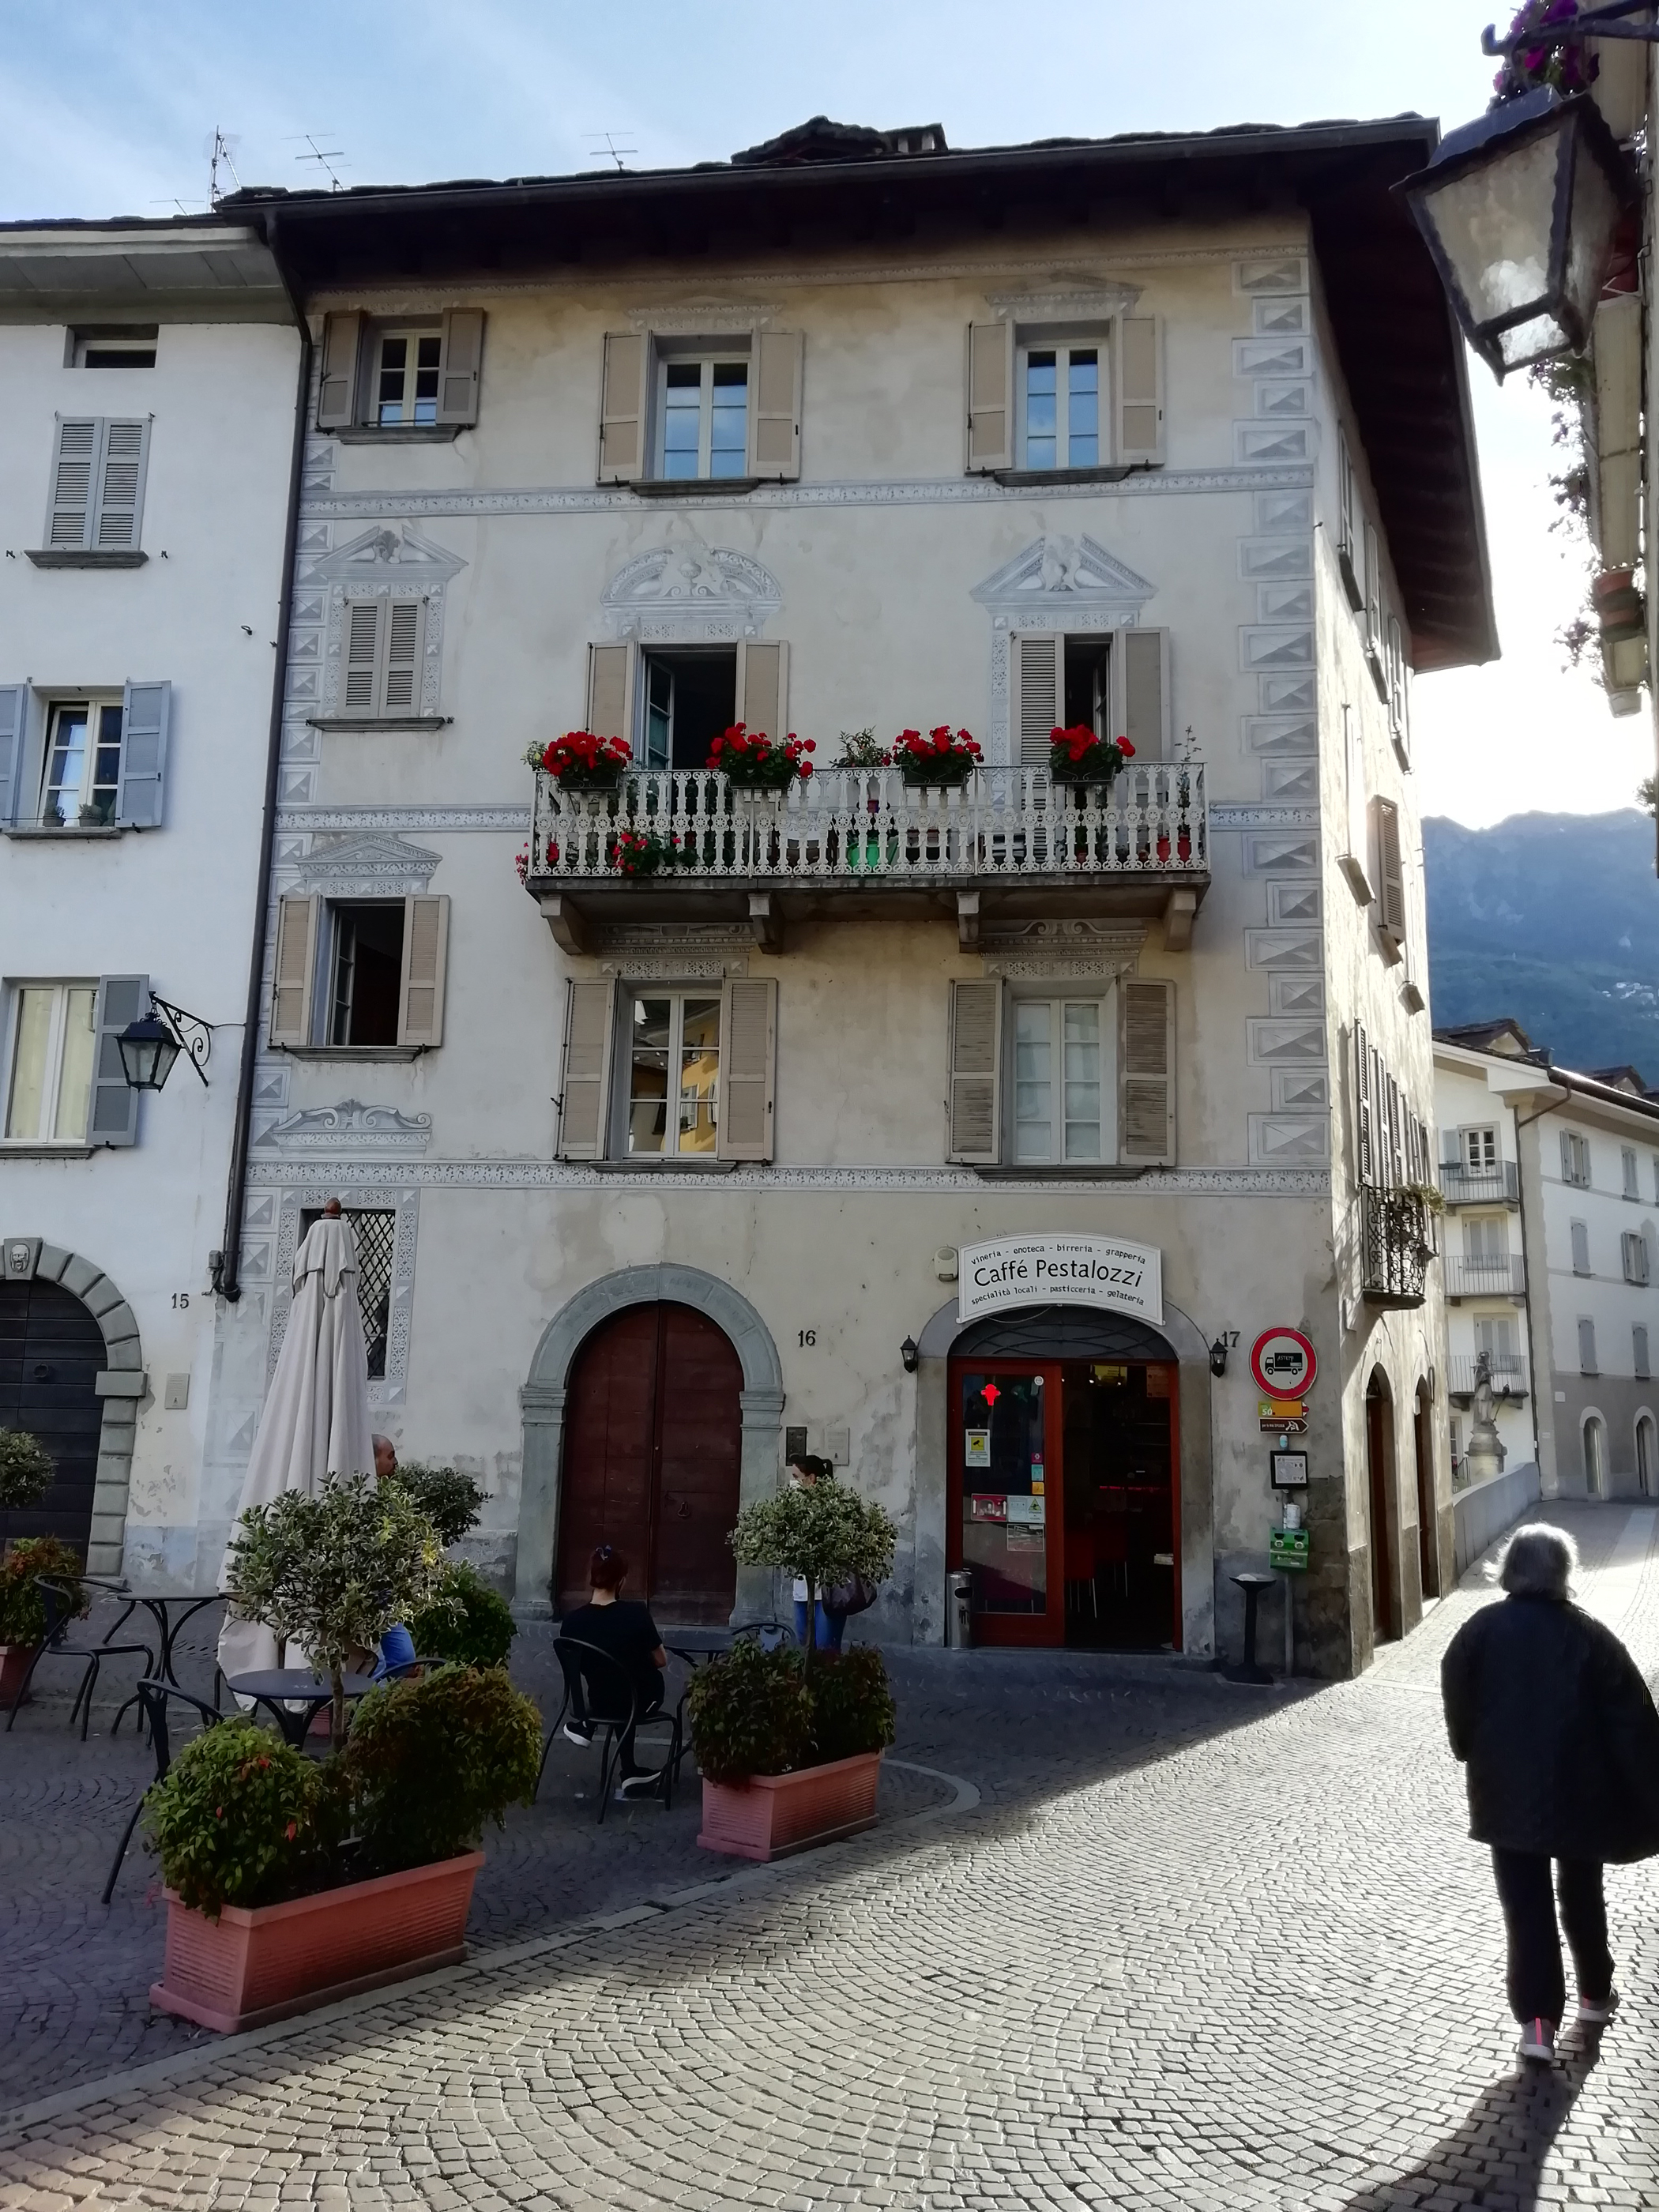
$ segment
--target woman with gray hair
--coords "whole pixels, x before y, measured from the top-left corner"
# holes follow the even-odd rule
[[[1640,1673],[1618,1638],[1571,1602],[1577,1551],[1565,1531],[1540,1522],[1519,1528],[1505,1550],[1499,1575],[1506,1601],[1484,1607],[1457,1631],[1442,1662],[1443,1697],[1452,1753],[1466,1766],[1472,1838],[1489,1846],[1508,1936],[1510,2005],[1521,2027],[1520,2057],[1550,2061],[1566,1998],[1555,1899],[1578,1979],[1577,2021],[1588,2028],[1605,2026],[1617,2005],[1603,1893],[1603,1866],[1659,1854],[1659,1715]]]

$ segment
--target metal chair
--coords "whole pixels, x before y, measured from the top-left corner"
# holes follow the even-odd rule
[[[793,1625],[774,1619],[744,1622],[732,1631],[733,1642],[750,1640],[757,1643],[763,1652],[771,1653],[797,1642]]]
[[[97,1644],[70,1644],[68,1632],[77,1616],[78,1594],[42,1576],[33,1579],[42,1595],[47,1621],[46,1634],[32,1657],[14,1698],[7,1722],[7,1732],[10,1732],[18,1709],[27,1692],[35,1669],[44,1657],[83,1659],[88,1662],[69,1718],[71,1727],[79,1715],[83,1742],[87,1737],[92,1700],[101,1661],[109,1656],[140,1654],[144,1657],[146,1676],[153,1673],[156,1662],[149,1646],[142,1643],[113,1643],[138,1601],[131,1598],[105,1639]]]
[[[553,1644],[564,1681],[564,1698],[544,1745],[532,1802],[538,1793],[546,1759],[568,1712],[589,1729],[602,1729],[599,1820],[603,1823],[608,1806],[612,1774],[623,1743],[634,1738],[638,1729],[654,1725],[669,1729],[668,1753],[659,1773],[662,1809],[668,1810],[685,1747],[681,1706],[670,1709],[659,1703],[641,1711],[636,1687],[626,1668],[610,1653],[580,1640],[560,1637]]]
[[[173,1698],[193,1707],[209,1728],[218,1723],[223,1717],[212,1705],[161,1680],[144,1678],[138,1682],[134,1693],[149,1730],[156,1763],[155,1781],[160,1782],[168,1771],[171,1758],[167,1704]],[[142,1790],[120,1838],[100,1901],[107,1905],[149,1791]]]

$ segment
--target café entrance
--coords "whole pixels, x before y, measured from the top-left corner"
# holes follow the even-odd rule
[[[1154,1329],[1127,1317],[1079,1308],[1044,1307],[998,1316],[977,1323],[954,1340],[949,1370],[951,1565],[970,1571],[975,1639],[991,1644],[1146,1650],[1180,1648],[1178,1366],[1173,1349]]]

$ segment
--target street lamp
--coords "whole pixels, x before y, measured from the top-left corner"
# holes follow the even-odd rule
[[[117,1042],[126,1083],[131,1089],[159,1091],[164,1087],[174,1063],[183,1050],[204,1087],[208,1087],[204,1065],[210,1055],[211,1026],[152,993],[149,1013],[128,1024],[118,1035]]]
[[[1621,216],[1636,197],[1637,182],[1631,167],[1588,93],[1564,98],[1546,86],[1498,106],[1485,117],[1448,135],[1427,167],[1397,184],[1429,246],[1464,332],[1498,376],[1542,359],[1583,350],[1610,264]]]

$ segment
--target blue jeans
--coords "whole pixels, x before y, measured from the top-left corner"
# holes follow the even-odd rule
[[[848,1616],[843,1613],[829,1613],[820,1600],[816,1604],[816,1645],[818,1650],[841,1650]],[[803,1648],[805,1644],[807,1630],[807,1608],[805,1601],[799,1600],[794,1601],[794,1621],[797,1641]]]

